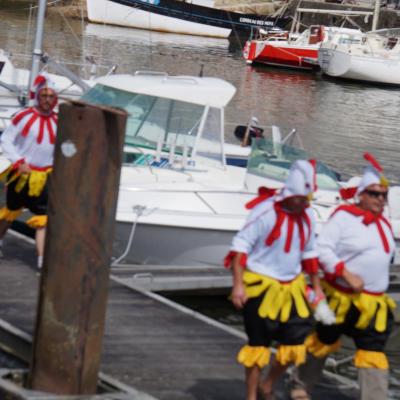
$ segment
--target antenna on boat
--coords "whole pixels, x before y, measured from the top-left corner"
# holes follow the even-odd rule
[[[168,161],[171,167],[172,165],[173,167],[175,156],[175,152],[176,140],[176,136],[174,140],[173,138],[170,143],[169,157]]]
[[[375,6],[373,16],[372,27],[372,31],[373,31],[377,30],[379,17],[380,7],[380,0],[375,0]]]
[[[183,146],[182,159],[182,169],[185,169],[187,165],[188,157],[188,147],[186,141],[185,141]]]
[[[157,143],[156,154],[155,161],[158,163],[162,162],[161,161],[161,155],[163,144],[163,137],[160,135],[158,138]]]
[[[201,63],[200,66],[199,77],[203,77],[204,63]]]
[[[30,75],[29,79],[28,92],[29,92],[34,80],[38,74],[40,70],[40,64],[43,53],[42,50],[44,23],[46,8],[46,0],[39,0],[39,4],[37,18],[35,35],[34,42],[32,57],[32,63]]]

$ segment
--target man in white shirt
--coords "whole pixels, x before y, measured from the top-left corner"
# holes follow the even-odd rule
[[[53,84],[45,74],[40,74],[35,80],[31,94],[34,105],[18,112],[0,138],[0,142],[4,154],[12,165],[0,174],[0,179],[4,181],[7,188],[6,195],[6,206],[0,209],[0,252],[1,250],[2,240],[11,223],[20,215],[24,208],[28,208],[34,215],[27,223],[36,230],[36,244],[38,256],[38,267],[41,267],[44,250],[47,204],[47,179],[52,169],[54,148],[57,130],[57,115],[54,111],[57,101],[57,96]]]
[[[383,174],[382,168],[370,154],[366,153],[364,157],[371,163],[366,169],[358,187],[343,190],[344,197],[348,199],[355,195],[358,200],[353,204],[346,204],[338,207],[322,230],[317,242],[319,258],[325,277],[322,283],[329,305],[336,315],[336,325],[328,327],[317,323],[316,333],[307,339],[308,351],[316,358],[300,369],[300,376],[312,387],[327,355],[340,347],[340,336],[344,334],[352,338],[357,348],[353,364],[358,368],[362,400],[387,400],[388,362],[384,349],[393,324],[392,310],[395,306],[394,301],[385,294],[389,283],[389,269],[395,248],[395,244],[390,224],[383,214],[388,192],[388,183]],[[314,376],[313,382],[307,379],[310,375]]]
[[[244,323],[249,343],[242,347],[238,355],[238,361],[245,366],[247,393],[247,400],[256,400],[259,390],[264,399],[273,399],[273,385],[290,363],[298,365],[305,362],[306,350],[304,341],[312,328],[312,317],[306,298],[306,285],[302,270],[310,274],[313,285],[318,297],[323,297],[317,274],[318,264],[315,242],[315,223],[313,211],[309,206],[309,199],[316,187],[315,163],[302,160],[294,162],[284,187],[279,193],[263,187],[260,191],[260,197],[249,203],[247,208],[253,208],[244,226],[233,239],[231,251],[225,260],[225,266],[232,266],[233,278],[232,301],[236,308],[243,309]],[[270,347],[273,340],[279,342],[276,358],[271,364],[271,369],[267,378],[263,383],[259,384],[261,369],[270,363]]]

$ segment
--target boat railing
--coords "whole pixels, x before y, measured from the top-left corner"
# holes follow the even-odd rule
[[[135,76],[168,76],[168,73],[159,71],[145,70],[139,70],[134,73]]]
[[[8,122],[12,119],[10,118],[0,117],[0,133],[2,133],[8,125]]]
[[[164,79],[164,80],[175,81],[185,82],[193,84],[198,84],[198,82],[195,78],[180,76],[166,76]]]

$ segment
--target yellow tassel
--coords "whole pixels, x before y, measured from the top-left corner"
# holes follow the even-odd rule
[[[14,221],[14,220],[20,216],[23,211],[23,209],[21,209],[14,211],[9,210],[7,207],[4,207],[0,209],[0,220],[4,220],[10,222]]]
[[[380,184],[385,187],[389,187],[390,182],[389,181],[383,174],[380,177]]]
[[[12,166],[11,166],[7,168],[0,173],[0,181],[5,181],[8,175],[12,169]]]
[[[356,351],[354,359],[354,365],[358,368],[374,368],[386,370],[389,368],[389,363],[387,358],[385,354],[381,352],[369,351],[360,349]]]
[[[40,216],[35,216],[26,221],[27,224],[31,227],[35,229],[46,227],[48,218],[46,215],[38,215]]]
[[[292,281],[288,283],[282,283],[275,279],[256,273],[246,270],[243,275],[243,280],[246,286],[246,293],[249,298],[257,297],[264,293],[265,294],[258,310],[258,313],[261,318],[268,318],[272,320],[280,319],[281,322],[287,322],[291,312],[294,303],[298,314],[302,318],[307,318],[310,314],[309,308],[305,299],[305,280],[303,275],[301,274]]]
[[[18,193],[22,191],[28,181],[29,177],[29,175],[28,174],[24,174],[20,175],[14,174],[11,179],[6,183],[9,184],[15,180],[17,179],[17,183],[15,186],[15,191]]]
[[[7,176],[9,179],[5,183],[5,185],[8,185],[15,181],[17,181],[15,188],[15,190],[17,193],[21,192],[27,183],[29,183],[29,190],[28,194],[32,197],[38,197],[42,192],[45,185],[47,181],[48,175],[51,173],[52,169],[50,168],[45,171],[37,171],[33,170],[28,174],[18,174],[16,170],[9,178],[9,172],[13,169],[11,167],[6,170],[0,174],[0,180],[6,180]]]
[[[238,354],[237,359],[238,362],[248,368],[252,367],[256,365],[261,368],[269,364],[271,352],[269,348],[262,346],[252,346],[246,345],[241,348]]]
[[[305,363],[306,357],[306,346],[303,344],[299,345],[280,345],[277,351],[276,359],[281,365],[285,365],[293,363],[297,366],[301,364]]]
[[[365,329],[370,323],[375,316],[375,328],[377,332],[384,332],[387,326],[387,322],[388,308],[393,310],[396,306],[395,302],[386,294],[378,296],[365,293],[361,293],[355,297],[354,301],[354,305],[357,307],[361,314],[358,321],[357,320],[356,328],[361,329]]]
[[[348,312],[351,306],[352,300],[354,296],[351,294],[344,293],[335,289],[325,281],[321,281],[321,285],[327,297],[329,307],[335,312],[336,318],[336,323],[338,324],[343,323]]]
[[[305,295],[306,285],[304,275],[301,274],[300,276],[290,283],[290,291],[294,300],[296,307],[298,315],[302,318],[306,318],[310,316],[310,312],[308,304],[305,299]]]
[[[29,196],[36,197],[38,197],[42,192],[45,185],[47,181],[48,176],[51,171],[51,169],[49,169],[45,171],[32,171],[29,176]]]
[[[332,344],[325,344],[320,341],[316,333],[313,334],[309,336],[308,336],[305,342],[305,345],[307,349],[311,354],[317,358],[321,358],[325,357],[329,354],[336,351],[341,347],[341,343],[339,340]]]

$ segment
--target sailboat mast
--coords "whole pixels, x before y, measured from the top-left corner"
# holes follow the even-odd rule
[[[40,69],[40,64],[43,53],[42,49],[44,26],[44,22],[47,3],[47,0],[39,0],[38,12],[37,17],[35,35],[33,47],[32,59],[32,63],[29,81],[28,92],[32,86],[34,80],[38,74]]]
[[[372,27],[372,31],[377,30],[379,17],[380,7],[380,0],[376,0],[375,3],[375,7],[373,16]]]

